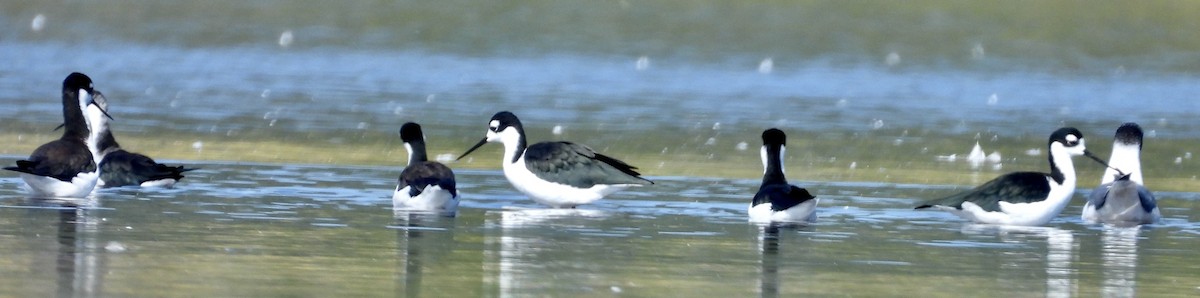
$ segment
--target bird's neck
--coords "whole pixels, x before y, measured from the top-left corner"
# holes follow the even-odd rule
[[[114,151],[120,150],[120,147],[111,131],[105,126],[104,129],[94,138],[90,135],[88,142],[89,148],[99,156],[102,157]]]
[[[770,148],[764,146],[761,153],[764,165],[764,171],[763,184],[777,183],[786,182],[786,181],[782,159],[782,148]]]
[[[515,136],[515,140],[507,140],[501,141],[505,148],[504,160],[506,164],[516,163],[524,153],[527,147],[527,143],[523,129],[517,129],[518,134]]]
[[[1114,168],[1119,169],[1122,173],[1130,175],[1130,180],[1140,185],[1144,185],[1140,165],[1140,146],[1133,144],[1123,144],[1116,142],[1113,147],[1113,152],[1108,162],[1111,167],[1106,169],[1101,183],[1109,183],[1114,181],[1118,173]]]
[[[1066,149],[1060,146],[1051,146],[1049,160],[1051,167],[1051,176],[1059,185],[1069,185],[1073,187],[1076,179],[1076,175],[1071,156]]]
[[[76,92],[71,92],[64,89],[63,99],[64,131],[62,139],[74,139],[82,141],[86,141],[89,136],[89,127],[87,118],[85,116],[80,104],[83,99],[78,97]]]
[[[425,143],[418,141],[408,142],[404,144],[409,156],[408,165],[412,165],[416,163],[427,161],[428,159],[426,152]]]

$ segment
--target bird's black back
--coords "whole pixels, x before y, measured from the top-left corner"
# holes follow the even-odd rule
[[[588,188],[600,184],[634,184],[645,185],[654,183],[641,177],[634,167],[619,160],[597,153],[587,146],[566,142],[541,142],[526,148],[524,157],[527,168],[541,179],[578,188]]]
[[[783,211],[815,198],[806,189],[784,183],[782,184],[766,184],[762,185],[754,197],[751,206],[755,206],[765,203],[771,203],[772,211]]]
[[[194,170],[180,166],[169,166],[157,163],[151,158],[141,154],[129,152],[122,149],[106,154],[100,164],[101,178],[104,182],[106,187],[116,187],[128,185],[139,185],[144,182],[166,179],[180,180],[184,177],[183,172]]]
[[[4,169],[41,176],[51,177],[65,182],[69,182],[80,173],[93,172],[97,169],[90,151],[82,140],[64,137],[64,138],[44,144],[35,149],[28,160],[19,160],[16,167],[8,167]]]
[[[1048,181],[1048,174],[1036,172],[1014,172],[996,178],[971,190],[953,195],[941,199],[931,200],[923,203],[916,209],[928,208],[936,205],[951,207],[958,209],[962,209],[962,203],[968,201],[980,206],[984,211],[1000,211],[999,202],[1004,201],[1012,203],[1027,203],[1041,201],[1047,198],[1051,190]]]
[[[452,170],[441,163],[429,161],[421,161],[407,166],[399,176],[397,190],[410,186],[409,196],[414,197],[422,193],[428,185],[437,185],[442,189],[449,191],[453,197],[457,197],[456,184],[454,174]]]

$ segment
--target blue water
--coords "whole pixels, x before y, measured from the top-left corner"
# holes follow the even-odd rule
[[[0,178],[0,272],[2,292],[18,296],[42,296],[57,292],[80,296],[101,295],[299,295],[336,296],[392,293],[469,296],[619,294],[641,295],[710,294],[746,296],[772,292],[790,295],[887,294],[901,284],[906,294],[944,296],[969,290],[980,295],[1091,295],[1128,292],[1152,296],[1190,294],[1197,285],[1186,259],[1193,257],[1200,230],[1192,218],[1200,193],[1157,192],[1165,217],[1161,224],[1129,229],[1085,225],[1078,219],[1082,197],[1045,228],[1013,228],[970,225],[945,212],[911,210],[916,201],[957,191],[949,186],[796,181],[821,197],[818,222],[809,226],[764,227],[747,223],[744,212],[757,181],[713,178],[652,177],[658,184],[623,192],[578,209],[546,209],[517,193],[497,171],[458,171],[463,201],[457,218],[393,211],[390,197],[398,167],[202,163],[174,189],[105,188],[86,201],[63,202],[26,199],[18,177]],[[898,283],[861,283],[865,279],[887,279]]]
[[[38,1],[0,3],[0,134],[7,136],[0,164],[11,165],[40,141],[54,137],[61,107],[57,92],[63,77],[74,70],[87,73],[109,100],[116,134],[152,156],[217,161],[166,161],[200,167],[174,189],[107,189],[84,201],[29,200],[15,174],[0,177],[0,296],[504,296],[962,296],[1195,296],[1200,285],[1190,261],[1197,258],[1199,193],[1186,187],[1196,179],[1190,146],[1200,139],[1197,6],[1188,2],[989,4],[930,1],[900,3],[664,1],[460,1],[340,2],[300,1],[154,2],[110,0],[74,3]],[[457,169],[464,202],[456,218],[393,211],[390,198],[401,160],[393,134],[404,121],[421,122],[437,147],[473,143],[482,136],[487,117],[501,109],[518,113],[536,139],[570,139],[637,162],[657,185],[632,189],[574,210],[547,210],[513,190],[496,170]],[[1151,185],[1183,191],[1157,191],[1165,217],[1161,224],[1132,229],[1085,225],[1079,219],[1081,197],[1045,228],[1006,228],[970,225],[945,212],[911,210],[917,200],[940,197],[1009,170],[1044,170],[1044,155],[1024,153],[1043,144],[1046,133],[1060,126],[1075,126],[1087,133],[1089,149],[1103,153],[1114,128],[1125,121],[1138,121],[1147,131],[1146,167]],[[792,134],[790,178],[821,197],[818,222],[810,226],[760,226],[746,223],[745,208],[757,179],[691,177],[749,177],[757,174],[756,136],[765,127],[779,127]],[[1002,165],[981,169],[936,160],[934,156],[965,153],[975,141],[1005,157]],[[336,154],[302,157],[331,165],[235,162],[308,153],[313,146]],[[483,153],[454,167],[495,168],[494,157]],[[957,176],[958,185],[930,185],[925,175]],[[1082,185],[1091,185],[1100,167],[1079,166]],[[558,125],[565,133],[546,136]],[[434,154],[459,153],[439,147]]]

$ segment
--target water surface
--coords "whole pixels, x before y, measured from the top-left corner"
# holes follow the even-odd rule
[[[544,209],[515,192],[496,171],[459,171],[464,197],[459,217],[447,217],[394,211],[389,197],[396,168],[231,164],[200,164],[198,170],[175,189],[104,189],[89,200],[69,202],[26,199],[19,178],[0,178],[0,254],[5,255],[0,267],[0,289],[12,296],[281,296],[422,295],[429,296],[626,295],[645,296],[712,295],[731,296],[814,295],[885,295],[956,296],[967,291],[981,296],[1096,295],[1193,295],[1200,284],[1190,263],[1200,242],[1200,227],[1191,222],[1200,194],[1160,192],[1165,217],[1162,224],[1130,229],[1085,225],[1078,219],[1081,198],[1045,228],[1014,228],[968,225],[948,213],[910,210],[916,199],[950,193],[954,188],[941,186],[845,183],[803,183],[821,198],[819,223],[809,226],[763,226],[747,223],[743,212],[757,181],[748,180],[654,177],[656,186],[624,192],[578,209]]]
[[[357,1],[13,1],[0,3],[0,164],[9,165],[58,135],[61,79],[74,70],[88,73],[109,99],[114,131],[127,149],[203,168],[172,190],[102,190],[94,199],[66,202],[27,200],[15,173],[0,177],[0,296],[577,296],[752,296],[756,295],[987,296],[1195,296],[1200,283],[1189,260],[1196,259],[1198,166],[1192,156],[1200,144],[1200,41],[1199,4],[1185,1],[1142,3],[964,3],[938,0],[890,3],[761,1]],[[949,214],[909,210],[918,199],[940,197],[1008,171],[1046,170],[1045,139],[1058,126],[1076,126],[1086,134],[1090,151],[1106,156],[1114,129],[1131,120],[1147,129],[1143,160],[1148,186],[1159,194],[1166,218],[1161,224],[1135,229],[1116,229],[1080,224],[1078,202],[1045,228],[1017,229],[968,226]],[[503,109],[520,114],[532,140],[573,140],[634,164],[660,184],[625,192],[576,210],[546,210],[513,191],[498,174],[498,146],[489,146],[454,166],[465,195],[461,215],[451,218],[395,213],[388,198],[404,154],[395,131],[407,120],[423,123],[433,156],[450,159],[483,136],[487,117]],[[789,132],[788,176],[822,197],[820,221],[807,227],[762,227],[746,223],[743,210],[761,172],[757,151],[759,133],[770,126]],[[1076,164],[1083,192],[1097,183],[1102,167],[1081,160]],[[973,165],[961,160],[976,142],[1002,161]]]

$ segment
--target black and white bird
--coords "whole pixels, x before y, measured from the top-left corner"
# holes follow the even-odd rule
[[[1099,222],[1122,225],[1148,224],[1157,222],[1161,216],[1155,197],[1144,185],[1140,162],[1140,154],[1143,144],[1143,130],[1135,123],[1125,123],[1116,130],[1112,152],[1109,162],[1110,167],[1102,177],[1101,184],[1090,195],[1083,208],[1082,219],[1088,222]]]
[[[526,136],[520,121],[512,112],[504,111],[494,114],[489,123],[489,129],[485,138],[461,155],[460,160],[484,144],[490,142],[500,142],[504,145],[503,169],[505,176],[514,187],[538,203],[557,208],[572,208],[579,205],[591,203],[619,190],[634,186],[642,186],[654,183],[641,177],[636,168],[616,159],[598,153],[586,146],[568,142],[542,142],[527,146]]]
[[[107,121],[100,128],[100,136],[97,146],[101,157],[99,165],[100,175],[97,186],[104,187],[117,187],[133,185],[144,187],[170,187],[184,177],[183,173],[194,169],[181,166],[169,166],[158,163],[146,155],[126,151],[117,143]],[[104,110],[108,110],[106,99],[101,95],[96,95],[96,102]]]
[[[755,195],[748,209],[749,220],[753,222],[813,222],[816,218],[815,208],[819,200],[812,195],[805,189],[789,184],[786,180],[782,161],[786,148],[786,134],[778,129],[772,128],[766,130],[762,133],[763,145],[760,152],[764,169],[764,174],[761,186]]]
[[[6,170],[17,171],[35,196],[50,198],[83,198],[93,190],[99,178],[99,169],[96,162],[100,157],[97,145],[100,130],[111,117],[94,100],[100,93],[94,89],[92,80],[86,75],[79,73],[73,73],[64,78],[62,90],[64,133],[59,139],[39,146],[27,160],[19,160],[16,167],[5,167]]]
[[[419,124],[410,122],[403,124],[399,133],[409,156],[408,164],[399,176],[397,186],[393,196],[394,206],[399,209],[438,212],[448,215],[452,215],[456,213],[459,201],[454,174],[452,170],[443,164],[433,161],[428,161],[425,144],[425,138]]]
[[[950,212],[965,219],[978,223],[1023,226],[1036,226],[1046,224],[1063,210],[1068,204],[1074,193],[1076,185],[1076,175],[1071,156],[1085,155],[1102,164],[1106,163],[1086,150],[1083,134],[1075,128],[1066,127],[1056,130],[1048,140],[1050,173],[1032,172],[1016,172],[1003,175],[971,190],[940,199],[924,202],[915,209],[934,207]]]

